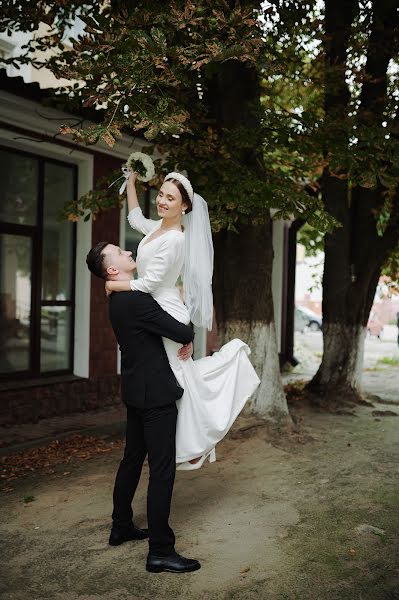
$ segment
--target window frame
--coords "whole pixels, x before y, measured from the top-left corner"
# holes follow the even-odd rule
[[[29,366],[28,370],[0,373],[0,382],[11,381],[18,379],[44,379],[56,376],[73,374],[74,350],[75,310],[76,262],[76,252],[77,230],[76,223],[71,223],[72,231],[72,242],[71,295],[70,300],[41,300],[42,288],[43,230],[45,169],[45,163],[50,163],[65,167],[71,168],[73,175],[73,193],[77,198],[78,190],[78,165],[20,149],[16,149],[0,144],[0,150],[13,154],[27,157],[36,160],[38,164],[37,197],[36,225],[26,225],[6,222],[0,220],[0,234],[7,235],[15,235],[31,239],[32,248],[31,261],[31,315],[29,332],[30,336],[29,351]],[[68,368],[42,372],[40,369],[41,353],[41,312],[43,306],[65,306],[71,308],[70,331],[70,344],[68,356]]]

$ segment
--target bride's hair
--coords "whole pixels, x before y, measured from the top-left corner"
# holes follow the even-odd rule
[[[182,183],[178,180],[173,178],[166,180],[172,182],[179,190],[181,194],[183,203],[186,204],[187,208],[185,210],[186,215],[192,211],[192,203],[186,190]]]

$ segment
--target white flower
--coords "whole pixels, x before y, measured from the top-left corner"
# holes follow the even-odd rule
[[[155,173],[155,169],[154,164],[150,156],[146,154],[138,152],[131,153],[126,162],[126,166],[134,172],[137,168],[137,163],[142,163],[146,172],[145,175],[138,174],[137,177],[140,181],[146,182],[150,180],[154,177]]]

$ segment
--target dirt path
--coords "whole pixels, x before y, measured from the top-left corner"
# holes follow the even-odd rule
[[[172,521],[177,537],[177,551],[201,560],[203,569],[190,575],[149,574],[144,570],[147,542],[131,542],[114,549],[107,545],[109,530],[113,480],[120,456],[120,449],[91,460],[57,468],[56,473],[20,479],[12,492],[2,495],[1,517],[2,555],[1,597],[5,600],[176,600],[392,600],[399,599],[399,417],[373,417],[372,409],[387,410],[387,405],[358,408],[356,417],[309,413],[308,409],[296,409],[296,418],[302,421],[303,436],[273,446],[263,426],[248,418],[241,417],[228,437],[218,448],[218,461],[197,472],[178,473],[174,496]],[[135,504],[137,524],[145,525],[146,470]],[[362,524],[373,525],[386,533],[356,533],[355,527]],[[27,496],[34,496],[34,501],[23,503]],[[399,406],[390,406],[397,414]]]

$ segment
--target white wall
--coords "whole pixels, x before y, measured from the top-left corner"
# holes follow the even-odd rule
[[[6,69],[8,77],[22,77],[25,83],[37,82],[42,89],[47,88],[56,88],[69,83],[68,79],[57,79],[49,69],[45,68],[38,69],[29,64],[23,64],[19,69],[11,65],[7,65]],[[24,54],[22,47],[31,39],[33,35],[42,36],[46,34],[49,29],[43,22],[35,32],[13,32],[10,37],[4,32],[0,32],[0,53],[4,58],[17,57]],[[72,36],[77,37],[83,30],[84,24],[80,19],[76,19],[74,26],[67,31],[64,41],[67,48],[67,37]],[[31,56],[36,59],[42,61],[55,53],[54,49],[44,52],[36,50]]]
[[[295,300],[304,300],[305,296],[314,301],[322,303],[322,280],[324,264],[324,253],[320,252],[316,257],[307,257],[303,251],[303,247],[298,243],[297,248],[296,279],[295,280]]]
[[[281,336],[282,314],[283,273],[284,247],[284,235],[285,221],[281,220],[273,220],[272,239],[274,255],[272,275],[272,291],[274,310],[276,333],[278,350],[280,353],[281,347]]]
[[[4,32],[0,32],[0,54],[5,58],[10,58],[15,56],[19,56],[22,52],[21,47],[28,42],[31,37],[32,33],[14,32],[10,37]],[[11,65],[7,65],[6,70],[8,77],[15,77],[22,76],[25,82],[32,82],[32,68],[30,64],[26,65],[22,65],[19,69]]]

